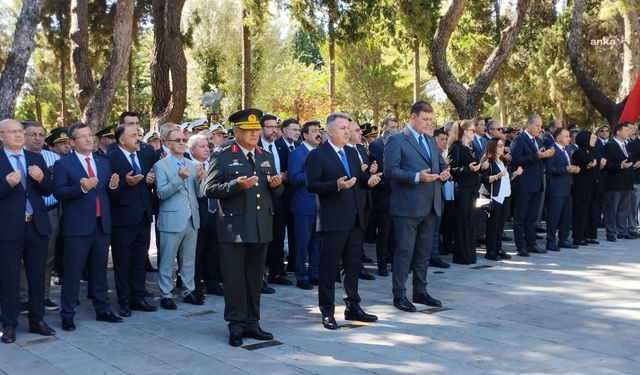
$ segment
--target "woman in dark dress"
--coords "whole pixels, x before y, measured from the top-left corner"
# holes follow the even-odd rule
[[[471,143],[474,136],[474,125],[472,120],[462,120],[452,127],[449,135],[448,156],[450,171],[454,181],[454,198],[456,223],[454,241],[453,262],[459,264],[471,264],[477,261],[475,246],[473,226],[471,222],[472,213],[478,194],[480,183],[480,177],[479,172],[481,165],[476,161],[474,152]]]
[[[581,131],[576,136],[576,144],[579,148],[572,154],[572,164],[580,167],[580,172],[574,175],[572,189],[573,205],[572,210],[573,216],[572,221],[573,243],[577,245],[598,244],[593,234],[597,232],[597,226],[599,214],[598,200],[597,193],[599,165],[598,161],[593,150],[597,138],[596,135],[588,131]]]

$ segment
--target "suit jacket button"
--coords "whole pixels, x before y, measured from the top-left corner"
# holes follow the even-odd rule
[[[234,215],[231,213],[228,215],[231,217]]]
[[[257,194],[256,197],[257,198],[259,199],[261,196],[260,194]]]
[[[255,208],[258,210],[260,210],[260,206],[259,205]]]
[[[239,172],[237,171],[235,171],[235,174],[239,174]]]
[[[255,186],[259,186],[259,184],[260,183],[256,182]]]

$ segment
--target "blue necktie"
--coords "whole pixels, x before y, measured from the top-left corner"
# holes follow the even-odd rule
[[[426,145],[426,143],[424,139],[424,136],[420,135],[419,138],[419,142],[426,154],[427,158],[429,164],[431,164],[431,155],[429,149]]]
[[[340,156],[341,161],[346,172],[348,177],[351,178],[351,175],[346,156],[343,150],[339,150],[338,153]]]
[[[26,177],[27,175],[23,165],[20,158],[21,155],[17,154],[12,155],[16,160],[17,167],[20,171],[21,179],[21,184],[25,190],[25,193],[27,188],[26,183]],[[27,195],[25,211],[26,215],[30,215],[29,216],[33,214],[33,210],[32,206],[29,201],[28,197]]]
[[[140,174],[141,172],[140,168],[137,164],[135,160],[135,154],[131,152],[130,156],[133,169],[133,174],[136,175]]]

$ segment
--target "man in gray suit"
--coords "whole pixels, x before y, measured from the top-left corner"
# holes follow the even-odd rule
[[[393,266],[393,303],[396,308],[410,313],[418,310],[407,298],[405,285],[408,278],[409,267],[413,270],[413,302],[437,307],[441,306],[441,302],[431,297],[426,290],[426,279],[432,244],[435,221],[442,211],[442,203],[441,182],[449,179],[450,175],[434,140],[428,134],[433,134],[432,123],[433,109],[427,102],[419,101],[411,106],[409,123],[403,131],[391,137],[384,150],[384,176],[391,180],[391,200],[390,213],[392,218],[396,241]]]
[[[257,146],[261,127],[258,119],[263,116],[261,110],[250,108],[234,113],[229,117],[229,121],[234,123],[235,140],[232,144],[222,148],[218,156],[212,160],[206,184],[206,193],[209,198],[218,198],[217,219],[218,238],[220,243],[220,257],[224,288],[225,311],[224,317],[229,323],[229,345],[238,347],[242,345],[244,336],[259,340],[272,340],[274,335],[262,330],[259,324],[260,316],[260,294],[262,286],[262,278],[267,252],[267,245],[273,238],[273,198],[281,196],[284,191],[281,175],[276,172],[273,155]]]
[[[180,130],[176,128],[168,131],[165,141],[169,149],[168,155],[157,162],[153,167],[156,174],[156,193],[160,201],[157,227],[159,232],[160,240],[160,261],[158,275],[158,283],[162,295],[161,306],[166,309],[173,310],[177,308],[172,299],[173,273],[173,260],[178,256],[182,286],[183,302],[198,305],[203,305],[204,301],[195,291],[194,277],[195,267],[195,255],[197,240],[197,231],[200,227],[199,208],[197,198],[202,197],[204,193],[204,179],[206,172],[200,164],[196,164],[184,157],[187,141]]]

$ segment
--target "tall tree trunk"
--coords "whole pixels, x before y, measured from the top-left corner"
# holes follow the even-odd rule
[[[242,44],[242,107],[247,108],[251,107],[251,78],[252,62],[251,39],[251,31],[248,24],[248,18],[249,16],[248,11],[245,7],[243,10]]]
[[[130,55],[127,72],[127,111],[132,111],[133,105],[133,70],[133,50]]]
[[[186,0],[152,0],[154,35],[153,54],[151,66],[152,101],[151,118],[151,127],[156,128],[160,123],[173,122],[177,123],[181,121],[186,107],[187,81],[187,66],[182,41],[182,36],[180,29],[182,10]]]
[[[69,124],[67,103],[66,98],[67,93],[66,86],[67,82],[66,81],[66,59],[61,57],[60,62],[60,72],[59,70],[60,88],[61,96],[60,100],[61,112],[62,126],[66,126]]]
[[[414,70],[413,79],[413,101],[416,102],[419,100],[420,94],[420,42],[417,36],[414,37],[413,54],[413,66]]]
[[[374,126],[378,127],[379,125],[380,111],[381,107],[380,103],[376,103],[376,104],[372,106],[372,122]]]
[[[36,92],[34,96],[34,103],[36,115],[36,121],[40,123],[41,124],[43,124],[42,119],[42,106],[38,92]]]
[[[584,4],[584,0],[575,0],[572,17],[569,36],[567,42],[567,51],[571,67],[578,83],[582,89],[585,95],[593,107],[608,121],[611,126],[615,125],[624,107],[625,100],[618,103],[613,102],[599,87],[589,72],[588,72],[580,51],[580,40],[582,37],[582,15]]]
[[[441,86],[454,105],[460,118],[471,118],[477,115],[478,108],[483,97],[501,65],[515,46],[517,35],[523,24],[531,0],[518,0],[514,16],[510,25],[502,31],[500,41],[488,58],[472,85],[467,90],[454,76],[447,61],[446,54],[447,47],[452,34],[464,10],[465,0],[453,0],[445,15],[441,19],[432,44],[432,63],[435,74]]]
[[[640,14],[634,6],[630,4],[623,4],[619,9],[622,16],[624,27],[623,60],[622,77],[622,81],[619,88],[616,100],[621,102],[628,95],[631,90],[640,71]]]
[[[42,0],[24,0],[16,25],[14,36],[11,48],[7,56],[0,80],[0,119],[12,117],[15,109],[16,101],[22,87],[27,67],[34,45],[34,37],[42,4]]]
[[[73,92],[81,112],[83,112],[90,99],[94,95],[96,88],[96,84],[94,80],[89,61],[89,52],[88,43],[89,39],[88,28],[88,5],[87,1],[81,0],[71,0],[71,20],[70,24],[71,54],[71,70],[74,80]]]
[[[329,15],[328,28],[328,33],[329,71],[329,98],[330,110],[334,112],[336,103],[335,96],[336,89],[335,78],[335,44],[334,25],[334,21],[330,13]]]

